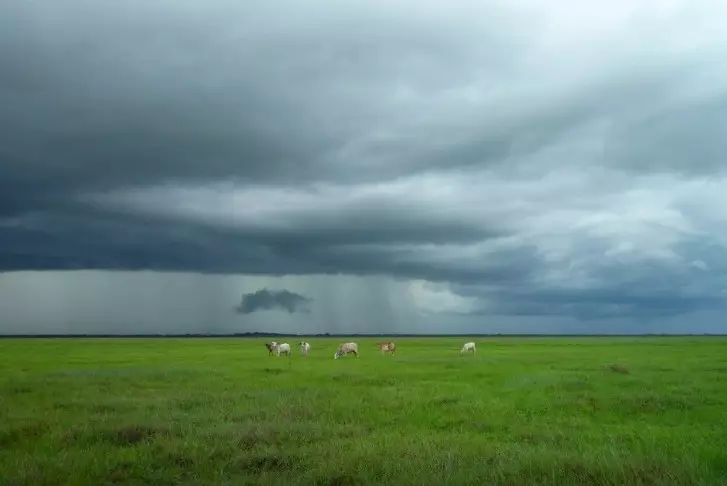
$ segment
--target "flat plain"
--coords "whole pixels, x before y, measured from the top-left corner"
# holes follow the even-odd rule
[[[292,358],[269,356],[261,339],[212,338],[88,339],[0,339],[0,485],[107,484],[161,485],[196,484],[443,485],[447,484],[520,485],[610,485],[727,484],[727,337],[474,338],[478,354],[460,356],[459,349],[466,338],[397,338],[397,356],[381,355],[374,344],[380,339],[357,339],[362,357],[332,358],[342,339],[307,338],[312,347],[309,357],[301,357],[294,338],[282,339],[293,347]]]

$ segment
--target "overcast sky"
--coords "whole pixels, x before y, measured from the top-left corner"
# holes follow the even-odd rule
[[[0,332],[226,332],[259,330],[302,332],[727,332],[727,30],[727,3],[722,0],[508,1],[385,1],[61,0],[6,0],[0,3],[0,304]]]

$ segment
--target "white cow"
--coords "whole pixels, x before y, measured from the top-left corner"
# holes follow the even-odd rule
[[[282,353],[283,353],[288,356],[292,355],[291,354],[291,349],[289,344],[287,343],[281,343],[276,346],[276,353],[278,357]]]
[[[310,344],[307,342],[300,342],[299,344],[301,351],[301,353],[305,356],[307,356],[310,349]]]
[[[476,347],[474,342],[466,342],[462,347],[460,353],[462,354],[468,351],[471,351],[474,355],[476,352]]]
[[[341,356],[347,355],[352,352],[358,359],[359,355],[357,343],[353,342],[348,342],[340,345],[338,349],[334,355],[334,359],[338,359]]]

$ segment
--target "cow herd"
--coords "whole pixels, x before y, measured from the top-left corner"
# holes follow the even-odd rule
[[[282,354],[287,356],[291,356],[291,348],[289,343],[278,343],[274,341],[269,343],[264,343],[270,355],[280,356]],[[334,355],[334,359],[351,354],[359,358],[359,353],[358,344],[355,342],[347,342],[340,345]],[[381,342],[376,344],[380,350],[382,355],[388,353],[392,355],[396,354],[396,345],[392,342]],[[476,353],[476,347],[474,342],[467,342],[461,347],[460,354],[463,354],[467,352]],[[308,342],[299,342],[298,345],[303,356],[307,356],[311,347]]]

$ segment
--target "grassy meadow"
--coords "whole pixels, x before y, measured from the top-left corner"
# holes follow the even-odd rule
[[[109,484],[158,485],[320,484],[473,485],[612,485],[727,484],[727,338],[511,338],[477,338],[477,355],[459,356],[463,338],[397,338],[397,356],[380,356],[373,339],[358,339],[361,357],[332,358],[341,339],[308,339],[313,348],[306,359],[295,346],[292,358],[269,356],[260,339],[0,339],[0,485]],[[298,338],[283,339],[294,346]]]

